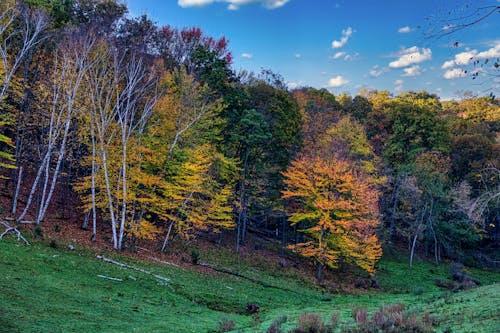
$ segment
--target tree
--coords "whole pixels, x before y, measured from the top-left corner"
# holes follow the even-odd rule
[[[323,137],[332,124],[339,119],[341,111],[341,107],[336,100],[335,96],[325,89],[318,90],[313,88],[303,88],[292,92],[298,104],[301,116],[302,152],[306,154],[313,154],[318,148]]]
[[[21,214],[16,219],[22,221],[31,207],[36,191],[41,190],[40,205],[35,221],[37,225],[43,221],[52,198],[59,174],[61,165],[66,153],[66,147],[72,123],[78,110],[77,105],[82,82],[90,64],[88,56],[95,42],[94,35],[85,33],[76,32],[68,35],[66,40],[60,46],[54,63],[53,76],[48,89],[53,89],[50,98],[50,112],[43,157],[37,168],[36,176],[31,187],[27,202]],[[38,187],[43,180],[42,189]]]
[[[397,168],[401,165],[409,163],[421,152],[432,150],[439,150],[445,152],[449,152],[449,133],[445,121],[439,118],[435,112],[430,108],[425,106],[421,106],[414,102],[408,101],[404,101],[400,102],[396,100],[390,114],[392,125],[391,133],[387,138],[384,148],[384,155],[391,164],[392,167]]]
[[[122,53],[115,47],[102,39],[92,51],[92,68],[86,76],[88,111],[88,115],[82,119],[90,132],[92,153],[91,188],[93,219],[95,224],[96,187],[100,187],[106,195],[107,207],[112,230],[113,248],[122,249],[125,234],[135,216],[131,181],[132,175],[128,171],[130,167],[130,155],[137,153],[139,144],[136,138],[142,135],[153,108],[157,101],[158,97],[155,74],[145,64],[141,55],[134,51]],[[98,166],[103,175],[102,179],[96,176]],[[103,180],[100,184],[95,183],[99,179]],[[80,187],[80,192],[86,187]]]
[[[244,242],[246,232],[248,213],[247,211],[249,198],[249,194],[255,183],[251,181],[262,175],[262,158],[265,151],[264,146],[271,136],[268,126],[263,116],[255,110],[244,110],[240,120],[236,125],[232,139],[238,142],[239,147],[238,150],[242,164],[239,188],[239,210],[237,228],[236,251],[239,252],[240,242]]]
[[[45,38],[42,34],[47,26],[47,20],[45,16],[42,12],[28,9],[15,1],[5,1],[0,6],[0,58],[2,67],[0,70],[0,108],[3,112],[0,116],[0,128],[3,131],[14,124],[14,118],[7,112],[7,107],[5,103],[5,99],[15,74],[28,54]],[[10,151],[14,147],[14,143],[11,138],[0,132],[0,168],[13,168],[14,156]]]
[[[283,173],[286,188],[282,196],[288,203],[289,220],[292,225],[298,225],[308,241],[289,246],[295,251],[306,257],[311,258],[316,262],[318,268],[317,277],[321,280],[321,271],[324,266],[335,267],[340,259],[351,262],[372,274],[375,272],[375,264],[380,257],[382,253],[375,230],[379,224],[377,203],[379,194],[366,180],[362,173],[353,171],[348,162],[338,158],[324,160],[319,157],[310,158],[302,157],[291,163],[290,167]]]

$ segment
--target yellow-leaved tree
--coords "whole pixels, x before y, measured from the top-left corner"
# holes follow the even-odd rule
[[[314,259],[318,269],[317,276],[320,281],[323,266],[336,267],[340,259],[355,264],[371,274],[375,272],[375,264],[381,256],[382,252],[375,230],[379,223],[378,201],[379,193],[371,184],[368,178],[361,173],[353,170],[348,162],[336,157],[330,160],[326,160],[319,157],[311,157],[303,156],[294,161],[283,174],[284,178],[285,189],[282,193],[282,198],[287,200],[287,210],[289,214],[289,220],[292,225],[297,225],[307,240],[290,246],[291,249],[306,257]]]

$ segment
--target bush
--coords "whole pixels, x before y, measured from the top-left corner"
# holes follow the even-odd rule
[[[438,323],[437,319],[431,316],[427,312],[422,315],[421,318],[414,312],[405,311],[404,305],[400,304],[389,305],[383,306],[373,313],[370,321],[364,308],[354,308],[352,312],[353,317],[356,321],[356,325],[352,327],[348,327],[343,331],[355,333],[359,332],[368,333],[385,332],[392,333],[407,332],[422,333],[433,332],[432,326]]]
[[[283,333],[283,331],[281,327],[287,320],[287,316],[286,315],[282,315],[273,321],[269,328],[268,328],[266,332],[269,333]]]
[[[235,321],[228,319],[222,319],[224,320],[220,321],[219,327],[219,331],[218,332],[222,333],[232,331],[236,329],[236,325]]]
[[[38,225],[36,225],[33,232],[34,232],[34,236],[37,238],[43,238],[43,232],[42,228]]]
[[[297,327],[289,331],[292,333],[332,333],[335,329],[330,325],[325,324],[322,318],[319,314],[313,313],[302,313],[299,317]]]
[[[200,254],[198,250],[196,249],[192,249],[191,254],[191,262],[193,265],[197,265],[199,261],[200,257]]]
[[[354,307],[352,310],[352,316],[356,323],[363,326],[367,324],[368,319],[367,310],[364,308],[358,307]]]
[[[330,317],[330,324],[333,330],[337,328],[339,324],[340,314],[340,313],[336,311],[337,312],[333,312]]]

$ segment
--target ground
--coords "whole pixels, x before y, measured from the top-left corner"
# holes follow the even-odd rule
[[[449,263],[438,266],[419,260],[410,271],[406,257],[382,258],[376,278],[380,281],[380,288],[368,290],[349,289],[342,273],[338,273],[337,280],[320,287],[294,263],[281,268],[275,258],[263,258],[248,252],[236,257],[230,249],[208,245],[196,247],[200,254],[200,261],[237,273],[241,276],[219,273],[207,268],[192,265],[188,257],[177,261],[178,266],[152,261],[154,254],[133,257],[109,251],[76,245],[72,251],[67,248],[68,243],[33,240],[32,246],[26,246],[12,239],[0,240],[0,288],[2,295],[0,299],[0,332],[218,332],[221,320],[234,320],[238,332],[264,332],[273,320],[281,315],[289,317],[285,328],[292,327],[300,313],[306,311],[319,313],[327,317],[332,311],[339,311],[342,324],[352,323],[351,311],[354,306],[364,306],[370,311],[384,304],[402,303],[420,313],[426,310],[442,320],[437,332],[449,328],[454,332],[496,332],[500,326],[500,273],[468,269],[468,273],[480,279],[483,286],[470,290],[453,293],[434,286],[434,279],[450,277]],[[139,271],[123,268],[97,259],[96,255],[103,255],[171,279],[167,282]],[[259,314],[246,314],[246,303],[259,304]],[[329,279],[334,280],[336,275],[329,275]],[[158,260],[166,261],[167,257],[162,257]]]

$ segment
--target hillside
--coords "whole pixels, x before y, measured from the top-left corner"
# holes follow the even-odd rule
[[[476,289],[451,294],[435,286],[433,282],[435,278],[448,276],[449,268],[444,265],[438,267],[424,262],[417,263],[410,275],[405,262],[394,259],[383,259],[377,276],[382,288],[365,291],[354,289],[349,293],[342,292],[331,294],[298,276],[292,268],[281,270],[270,261],[255,262],[250,255],[230,259],[225,252],[224,267],[241,274],[249,279],[218,273],[189,265],[182,267],[140,260],[108,253],[96,253],[93,249],[81,248],[69,252],[64,245],[54,249],[39,241],[28,247],[11,240],[0,241],[0,288],[3,292],[0,308],[0,331],[8,332],[170,332],[175,328],[175,332],[218,332],[221,320],[233,320],[239,330],[246,332],[263,332],[275,318],[285,314],[289,320],[283,327],[292,327],[300,313],[307,311],[327,315],[334,311],[340,311],[341,322],[349,324],[352,306],[364,306],[370,311],[384,304],[400,303],[419,311],[428,310],[443,320],[438,329],[451,328],[453,332],[493,332],[500,323],[497,304],[500,290],[500,274],[473,270],[469,272],[483,281],[483,286]],[[170,279],[166,282],[148,274],[106,263],[96,258],[98,254],[141,268]],[[259,315],[248,315],[245,310],[247,302],[260,305]],[[223,257],[209,249],[201,254],[201,259]],[[266,283],[255,283],[252,279]]]

